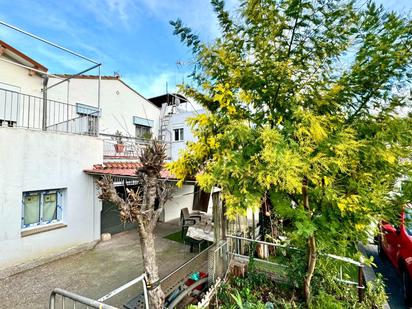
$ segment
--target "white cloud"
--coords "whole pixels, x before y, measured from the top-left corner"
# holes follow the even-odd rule
[[[139,15],[140,15],[135,1],[131,0],[91,0],[87,1],[82,1],[81,5],[95,16],[96,20],[108,27],[114,28],[115,27],[119,28],[119,21],[121,26],[125,29],[129,29],[140,20]]]

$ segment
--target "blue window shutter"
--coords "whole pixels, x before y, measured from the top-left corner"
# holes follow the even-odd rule
[[[57,220],[60,221],[62,220],[62,214],[63,208],[62,210],[63,204],[63,195],[61,191],[57,191]]]
[[[133,124],[135,125],[139,125],[143,126],[150,127],[152,128],[154,125],[154,121],[149,119],[144,118],[136,116],[133,116]]]
[[[22,228],[26,227],[24,223],[24,197],[25,193],[23,193],[23,197],[21,201],[21,226]]]

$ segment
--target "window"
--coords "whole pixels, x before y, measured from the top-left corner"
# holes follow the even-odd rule
[[[15,86],[7,84],[0,82],[0,126],[4,126],[13,127],[17,126],[18,113],[20,106],[21,101],[20,99],[21,93],[20,95],[21,90],[20,87]]]
[[[40,191],[24,192],[22,204],[23,208],[22,215],[22,228],[26,228],[31,227],[53,223],[61,221],[62,217],[62,204],[63,190],[50,190],[46,191]]]
[[[174,141],[183,141],[184,139],[184,129],[182,128],[177,128],[179,129],[174,129]]]
[[[151,127],[140,125],[136,124],[135,127],[136,128],[135,131],[136,137],[141,138],[147,139],[151,139],[152,135],[151,131]]]
[[[136,116],[133,116],[133,123],[135,126],[135,136],[138,138],[150,139],[152,138],[152,134],[151,129],[154,125],[154,121],[149,119]]]
[[[80,116],[78,120],[76,120],[80,123],[75,123],[75,127],[80,127],[80,133],[85,133],[93,135],[97,134],[98,124],[98,118],[100,117],[100,113],[99,109],[93,106],[88,105],[80,103],[76,103],[76,111],[79,116]]]

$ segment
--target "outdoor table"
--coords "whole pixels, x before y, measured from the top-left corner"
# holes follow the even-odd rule
[[[196,215],[201,216],[201,221],[206,221],[211,220],[212,216],[205,212],[197,210],[196,210],[189,214],[192,215]]]
[[[206,222],[200,222],[194,225],[189,226],[187,232],[187,236],[197,240],[201,240],[202,239],[210,242],[214,242],[214,238],[213,223],[209,221],[204,221]]]

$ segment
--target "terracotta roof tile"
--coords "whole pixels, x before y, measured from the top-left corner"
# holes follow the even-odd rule
[[[102,164],[97,164],[93,165],[93,169],[83,170],[87,173],[92,173],[104,175],[125,176],[132,176],[136,175],[137,168],[141,166],[141,163],[133,162],[106,162]],[[175,176],[168,171],[164,169],[160,172],[161,178],[168,178],[175,179]]]

